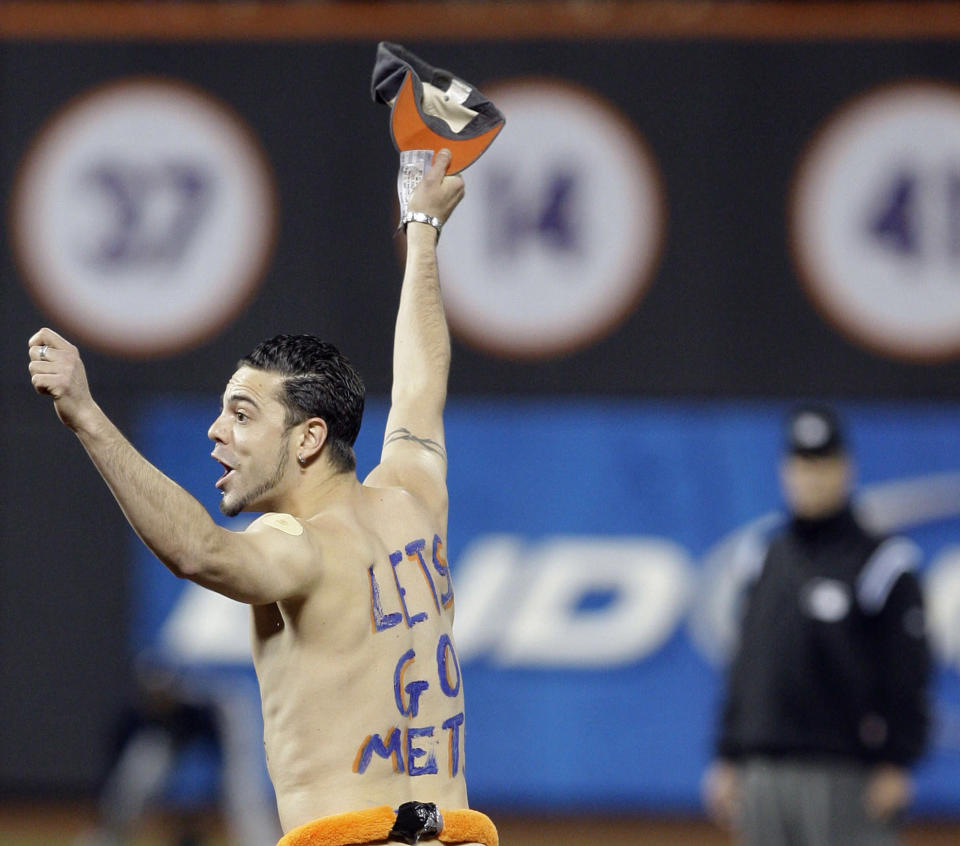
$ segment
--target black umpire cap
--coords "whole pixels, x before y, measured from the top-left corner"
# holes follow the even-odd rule
[[[840,454],[846,452],[846,447],[843,429],[835,412],[826,406],[814,405],[805,405],[792,410],[787,422],[785,451],[789,454],[804,457],[821,457]]]

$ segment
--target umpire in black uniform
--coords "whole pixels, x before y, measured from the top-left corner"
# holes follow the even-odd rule
[[[791,518],[762,543],[746,544],[753,551],[740,564],[751,570],[737,652],[730,668],[715,761],[707,772],[704,783],[706,805],[717,820],[733,825],[747,846],[889,846],[898,842],[895,822],[912,797],[909,767],[923,752],[928,727],[927,690],[930,665],[920,588],[916,574],[920,551],[908,539],[878,537],[863,527],[849,506],[854,470],[837,417],[826,407],[798,408],[789,418],[780,480]]]

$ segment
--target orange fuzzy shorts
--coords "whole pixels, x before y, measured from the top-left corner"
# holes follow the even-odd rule
[[[388,806],[373,808],[323,817],[293,829],[280,840],[277,846],[355,846],[388,842],[396,817],[396,812]],[[466,809],[442,810],[443,827],[438,835],[426,837],[420,842],[427,843],[433,840],[448,844],[469,843],[480,843],[486,846],[498,846],[498,837],[495,826],[487,816],[477,811]]]

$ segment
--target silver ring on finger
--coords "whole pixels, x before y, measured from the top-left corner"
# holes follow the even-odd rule
[[[39,353],[39,359],[43,361],[47,361],[47,357],[46,355],[48,348],[47,344],[41,346]]]

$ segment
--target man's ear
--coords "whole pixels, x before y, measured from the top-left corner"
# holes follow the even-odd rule
[[[306,464],[319,454],[328,437],[328,429],[325,420],[319,417],[314,417],[304,421],[301,425],[300,443],[297,452],[302,458],[301,464]]]

